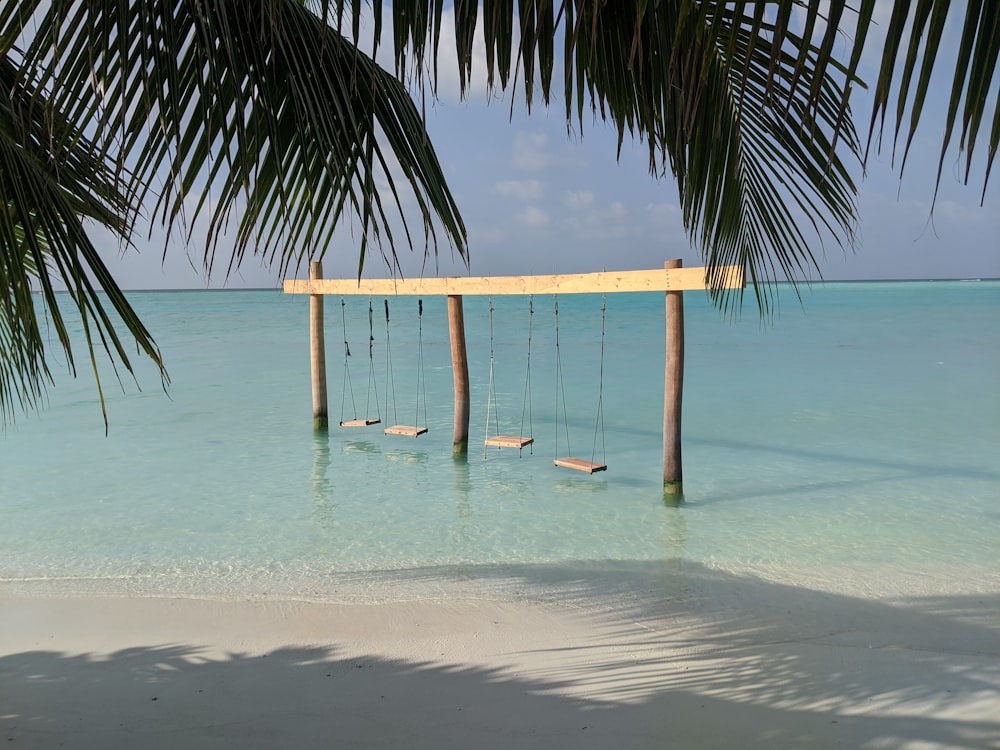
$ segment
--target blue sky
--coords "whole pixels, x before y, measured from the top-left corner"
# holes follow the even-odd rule
[[[425,264],[422,251],[399,250],[404,275],[489,275],[572,272],[660,267],[665,259],[680,257],[686,266],[703,264],[683,232],[674,180],[653,178],[648,174],[646,146],[626,141],[620,159],[616,159],[617,134],[601,122],[585,121],[583,132],[567,133],[562,100],[547,111],[540,106],[527,116],[517,91],[513,117],[509,92],[489,101],[480,79],[465,102],[458,99],[456,75],[444,64],[439,99],[427,104],[428,129],[469,230],[471,269],[445,247]],[[830,240],[814,242],[814,250],[824,279],[1000,277],[1000,192],[995,175],[981,207],[982,158],[968,186],[960,184],[958,150],[949,154],[933,216],[930,211],[942,123],[933,114],[943,110],[948,90],[936,85],[902,181],[891,163],[891,148],[870,158],[867,177],[860,183],[858,236],[853,251]],[[162,260],[163,237],[155,232],[153,240],[121,256],[113,244],[105,241],[110,268],[124,288],[279,287],[278,271],[251,257],[227,280],[223,266],[208,280],[200,267],[201,247],[172,245]],[[323,261],[327,277],[351,277],[357,272],[357,241],[347,225]],[[378,257],[370,256],[365,276],[384,276],[388,270]],[[864,97],[854,106],[859,128],[866,124],[870,106]],[[473,69],[484,70],[479,59]]]

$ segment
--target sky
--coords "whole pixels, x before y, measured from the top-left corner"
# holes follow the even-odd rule
[[[469,231],[469,267],[445,245],[430,260],[424,257],[421,245],[416,251],[400,248],[400,263],[404,276],[505,275],[659,268],[666,259],[681,258],[686,266],[704,265],[684,233],[674,179],[650,177],[646,145],[626,140],[617,157],[617,134],[603,122],[585,120],[583,131],[567,132],[563,101],[557,99],[547,111],[538,104],[528,115],[519,92],[503,94],[489,98],[481,76],[464,102],[458,96],[457,74],[443,64],[438,99],[427,103],[427,128]],[[819,268],[810,279],[1000,278],[1000,188],[994,175],[982,205],[982,158],[967,187],[960,183],[958,150],[949,153],[933,214],[931,208],[942,124],[934,114],[945,108],[947,89],[935,85],[902,181],[887,149],[870,157],[858,194],[859,231],[853,248],[818,239],[812,244]],[[126,289],[281,287],[278,270],[250,257],[227,279],[224,265],[208,277],[201,268],[201,247],[171,243],[164,258],[162,233],[156,228],[151,239],[122,254],[113,239],[97,240],[115,277]],[[347,226],[323,258],[326,277],[353,277],[357,272],[358,242]],[[366,263],[365,276],[384,277],[389,269],[375,254]],[[870,105],[863,93],[854,110],[864,136]],[[453,53],[446,36],[441,58],[448,61]],[[956,31],[950,26],[945,39],[955,43]],[[482,55],[474,63],[474,70],[484,70]]]

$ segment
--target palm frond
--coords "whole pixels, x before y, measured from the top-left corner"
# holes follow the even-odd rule
[[[151,213],[151,226],[165,225],[168,237],[204,241],[203,265],[207,273],[222,264],[229,273],[249,254],[258,254],[285,272],[305,259],[322,257],[335,231],[357,220],[361,263],[372,246],[397,267],[397,247],[418,245],[413,216],[422,233],[424,257],[437,252],[439,238],[466,257],[467,233],[417,109],[404,86],[330,26],[327,8],[318,15],[298,0],[176,0],[144,1],[14,0],[0,4],[0,47],[15,94],[0,146],[8,213],[1,238],[5,256],[3,345],[17,365],[5,391],[5,417],[15,403],[34,404],[48,370],[28,305],[32,283],[37,287],[72,369],[72,349],[54,289],[62,284],[80,313],[89,352],[101,345],[130,372],[131,367],[99,292],[165,376],[156,347],[102,263],[83,226],[86,219],[102,224],[128,244],[140,211]],[[36,117],[27,128],[16,121],[27,114]]]
[[[852,166],[863,160],[850,106],[878,0],[807,2],[792,0],[722,2],[713,0],[646,0],[626,3],[603,0],[561,0],[550,25],[547,0],[517,0],[520,42],[515,58],[506,53],[514,35],[502,21],[512,16],[513,0],[490,0],[483,4],[487,75],[490,85],[506,86],[513,66],[523,66],[525,99],[530,108],[537,85],[547,105],[555,61],[549,53],[553,41],[563,43],[564,95],[567,123],[582,128],[589,107],[618,128],[620,139],[628,135],[649,141],[652,171],[661,173],[664,162],[678,180],[688,233],[712,263],[741,256],[751,279],[763,280],[798,272],[814,264],[800,226],[831,232],[840,244],[852,243],[855,213]],[[999,79],[995,74],[1000,45],[1000,4],[986,0],[952,3],[948,0],[898,0],[892,4],[867,141],[882,137],[889,102],[897,104],[892,144],[902,146],[900,173],[920,121],[935,64],[955,72],[935,187],[955,132],[960,126],[959,149],[965,152],[965,180],[969,179],[977,146],[985,144],[984,195],[1000,137]],[[394,32],[397,66],[422,71],[437,70],[426,61],[437,48],[440,29],[423,23],[442,7],[444,0],[393,0],[394,18],[407,26]],[[455,33],[463,93],[469,83],[475,15],[456,2]],[[938,61],[945,20],[964,6],[962,41],[953,59]],[[767,180],[778,181],[784,200],[759,203]],[[343,0],[334,3],[339,12],[351,13]]]
[[[0,83],[6,95],[0,98],[0,179],[4,209],[0,213],[0,306],[0,420],[4,425],[20,410],[36,406],[51,378],[42,319],[50,323],[71,370],[76,372],[71,338],[56,288],[60,285],[77,311],[87,337],[87,347],[107,425],[93,334],[109,357],[131,371],[131,363],[112,316],[122,322],[134,336],[137,348],[157,363],[165,383],[167,378],[156,346],[107,269],[86,232],[83,222],[89,219],[128,235],[129,208],[125,195],[119,191],[113,166],[98,158],[93,144],[32,81],[24,79],[17,65],[6,55],[0,57]]]
[[[251,3],[223,0],[82,3],[56,0],[40,21],[27,58],[40,66],[51,48],[58,51],[49,86],[60,103],[86,100],[101,116],[98,136],[106,149],[119,151],[130,174],[129,191],[173,231],[180,229],[190,238],[199,219],[208,223],[204,267],[211,273],[226,228],[235,225],[235,245],[226,271],[233,270],[249,252],[277,261],[281,273],[306,257],[321,257],[335,229],[350,215],[359,219],[361,253],[373,243],[393,265],[398,244],[392,226],[402,226],[407,246],[414,247],[402,186],[414,197],[426,254],[437,250],[439,228],[444,241],[465,255],[466,232],[417,109],[403,84],[296,0],[267,0]],[[366,189],[375,184],[376,172],[388,186],[387,202],[373,199]]]

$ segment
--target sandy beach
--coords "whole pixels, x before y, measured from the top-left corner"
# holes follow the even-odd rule
[[[385,748],[905,748],[909,750],[1000,748],[1000,594],[982,590],[904,597],[854,596],[688,566],[656,581],[656,574],[570,582],[568,568],[559,594],[533,598],[456,596],[366,603],[58,595],[0,592],[0,729],[9,748]]]

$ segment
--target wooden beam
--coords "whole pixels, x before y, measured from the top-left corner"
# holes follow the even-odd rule
[[[711,280],[706,280],[706,267],[686,268],[527,276],[418,278],[414,279],[337,279],[284,280],[284,292],[291,294],[375,295],[380,296],[411,295],[511,295],[636,292],[701,290],[709,288]],[[742,266],[726,266],[718,270],[719,288],[742,288],[746,285]]]

